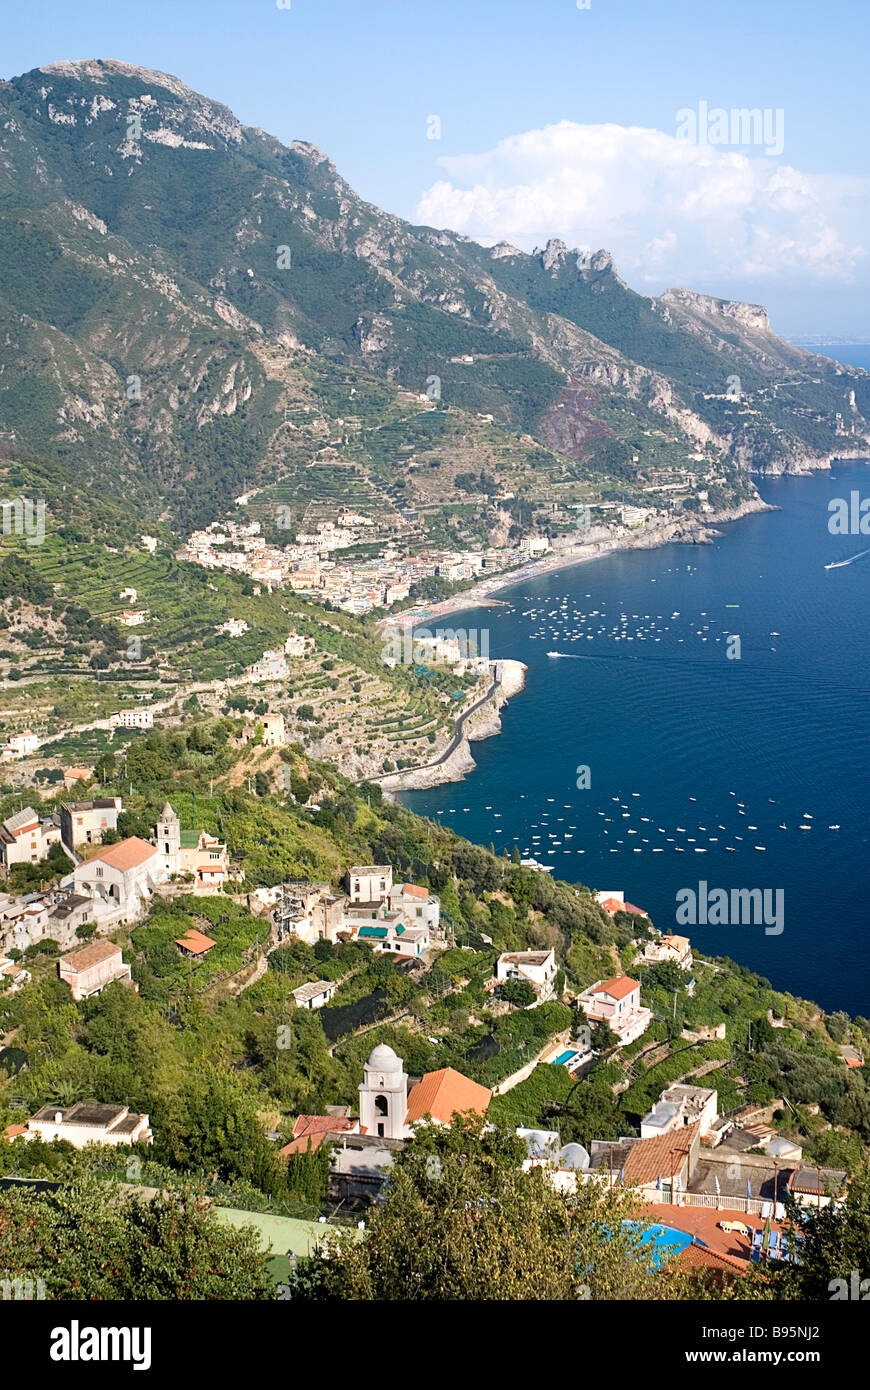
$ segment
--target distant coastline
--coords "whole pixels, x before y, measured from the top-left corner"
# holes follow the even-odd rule
[[[757,496],[735,508],[709,515],[699,522],[685,517],[614,538],[604,527],[590,528],[589,539],[571,545],[512,571],[484,579],[438,603],[430,604],[415,604],[413,608],[379,619],[379,627],[409,627],[439,619],[450,614],[475,608],[499,606],[505,601],[494,596],[520,583],[618,553],[639,549],[657,549],[669,544],[709,544],[723,533],[711,528],[754,514],[778,510]]]

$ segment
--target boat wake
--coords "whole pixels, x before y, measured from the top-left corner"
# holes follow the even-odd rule
[[[844,560],[839,562],[833,562],[825,565],[824,569],[829,570],[846,566],[862,558],[870,553],[870,548]]]

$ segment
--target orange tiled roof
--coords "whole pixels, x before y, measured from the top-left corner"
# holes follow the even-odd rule
[[[117,956],[121,960],[121,948],[114,943],[104,939],[93,943],[71,953],[63,955],[60,959],[60,964],[67,968],[71,968],[77,971],[85,970]]]
[[[422,898],[428,898],[428,890],[423,887],[407,883],[400,885],[402,892],[406,895],[410,895]]]
[[[606,993],[612,998],[618,1000],[623,999],[639,987],[640,983],[626,976],[619,976],[600,982],[595,988],[595,993]]]
[[[136,836],[125,839],[119,843],[102,848],[93,856],[93,860],[99,860],[123,872],[142,864],[158,853],[156,847]]]
[[[746,1268],[746,1262],[731,1256],[717,1252],[696,1244],[691,1244],[678,1253],[669,1264],[680,1265],[685,1271],[701,1271],[710,1270],[719,1273],[743,1273]]]
[[[292,1140],[279,1151],[281,1155],[287,1156],[306,1151],[312,1152],[319,1148],[327,1134],[353,1130],[358,1122],[348,1117],[301,1115],[295,1121]]]
[[[4,1137],[10,1141],[22,1134],[26,1132],[28,1126],[19,1124],[11,1124],[4,1130]]]
[[[204,954],[217,944],[213,939],[209,938],[194,928],[190,928],[183,938],[176,939],[176,944],[193,954],[198,955]]]
[[[413,1087],[409,1095],[406,1120],[409,1125],[428,1115],[440,1122],[450,1124],[454,1114],[472,1110],[482,1115],[486,1113],[492,1097],[491,1090],[471,1080],[452,1068],[448,1067],[425,1075],[419,1083]]]
[[[663,1183],[670,1180],[672,1174],[679,1174],[684,1160],[688,1154],[692,1143],[700,1128],[700,1122],[651,1138],[641,1140],[631,1148],[624,1165],[624,1181],[633,1185],[643,1185],[656,1181],[660,1175]]]

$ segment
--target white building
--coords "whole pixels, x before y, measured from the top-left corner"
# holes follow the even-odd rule
[[[246,673],[249,681],[256,683],[286,679],[289,675],[289,669],[283,651],[267,650],[259,660],[248,667]]]
[[[662,936],[659,940],[649,941],[645,944],[643,959],[652,963],[659,963],[671,961],[683,970],[689,970],[694,962],[689,938],[672,934]]]
[[[640,983],[623,975],[595,983],[579,995],[577,1001],[591,1023],[605,1022],[616,1035],[620,1046],[625,1046],[643,1034],[652,1022],[653,1016],[649,1009],[640,1004]]]
[[[548,951],[535,951],[502,953],[499,957],[496,966],[496,984],[502,984],[511,979],[524,980],[533,986],[539,1002],[544,1002],[552,997],[554,990],[553,985],[558,969],[555,958],[555,953],[552,949]]]
[[[414,884],[403,883],[392,886],[388,891],[387,898],[390,911],[398,911],[406,927],[424,927],[431,931],[437,931],[440,923],[440,899],[425,888]]]
[[[710,1132],[717,1118],[718,1104],[718,1093],[713,1089],[684,1085],[675,1085],[664,1090],[647,1115],[642,1118],[640,1132],[641,1139],[652,1138],[700,1122],[700,1133],[702,1137]]]
[[[28,756],[35,752],[39,745],[39,737],[30,731],[25,731],[20,733],[12,735],[3,749],[3,754],[8,757],[23,757]]]
[[[117,727],[147,729],[153,727],[154,719],[152,710],[145,708],[139,708],[120,711],[112,715],[112,724]]]
[[[61,836],[60,824],[49,818],[41,819],[31,807],[27,807],[0,824],[0,867],[7,872],[16,863],[36,863],[45,858],[51,845],[60,842]]]
[[[103,928],[119,923],[136,921],[148,907],[159,885],[165,877],[157,847],[137,837],[131,837],[119,843],[100,849],[94,857],[78,865],[64,884],[72,884],[75,893],[90,898],[93,910],[93,920]]]
[[[336,992],[337,986],[334,982],[323,980],[306,983],[291,992],[297,1007],[313,1010],[321,1008],[333,998]]]
[[[62,1107],[53,1103],[43,1106],[28,1122],[24,1135],[25,1139],[39,1138],[48,1144],[57,1138],[65,1140],[78,1149],[83,1149],[90,1143],[113,1146],[130,1145],[139,1142],[150,1144],[153,1140],[148,1115],[131,1113],[126,1105],[81,1101],[69,1107]]]
[[[387,900],[392,889],[392,866],[353,866],[348,871],[349,897],[351,904],[367,904],[378,905]]]

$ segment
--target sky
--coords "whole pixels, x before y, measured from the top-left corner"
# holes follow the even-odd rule
[[[362,197],[407,219],[456,230],[488,244],[503,240],[528,251],[557,236],[573,247],[610,250],[624,279],[641,293],[656,294],[672,285],[768,305],[774,329],[792,339],[870,340],[870,173],[867,136],[870,5],[864,0],[733,0],[713,5],[694,0],[315,0],[29,0],[4,7],[0,44],[0,75],[5,79],[60,58],[113,58],[168,72],[282,140],[306,139],[321,147]]]

